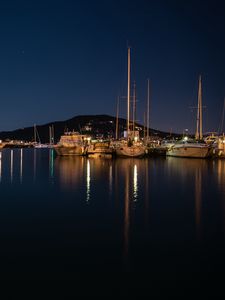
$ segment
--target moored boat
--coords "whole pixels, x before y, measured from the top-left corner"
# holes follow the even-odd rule
[[[146,148],[142,143],[138,142],[134,142],[129,144],[129,141],[120,141],[116,146],[116,155],[122,157],[143,157],[146,153]]]
[[[205,158],[209,156],[210,154],[211,147],[208,145],[204,143],[199,143],[194,141],[188,140],[190,141],[185,141],[179,142],[167,149],[166,155],[169,156],[181,157],[200,158]]]
[[[91,143],[88,147],[87,151],[87,155],[90,157],[97,158],[111,158],[114,152],[112,147],[110,141],[98,141]]]
[[[54,148],[57,154],[63,156],[78,155],[85,155],[87,154],[87,150],[88,138],[86,135],[81,135],[80,133],[72,131],[73,132],[67,132],[62,135],[59,142],[55,145],[54,144]]]
[[[146,148],[143,144],[139,139],[139,133],[137,136],[136,134],[134,126],[135,122],[135,106],[134,104],[133,110],[133,130],[130,130],[130,48],[128,48],[128,71],[127,76],[128,74],[127,99],[127,129],[126,136],[125,140],[121,141],[118,141],[115,145],[115,152],[117,156],[124,157],[141,157],[145,155],[145,152]],[[134,102],[135,104],[135,92],[134,94]]]

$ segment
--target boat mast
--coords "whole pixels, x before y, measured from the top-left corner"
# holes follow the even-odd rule
[[[52,128],[53,127],[49,126],[49,144],[52,145]]]
[[[130,135],[129,131],[129,127],[130,111],[130,47],[128,47],[128,79],[127,94],[127,139],[129,139],[129,135]]]
[[[202,95],[201,78],[201,74],[199,77],[198,95],[198,100],[197,117],[196,132],[195,136],[196,140],[201,139],[202,139],[203,135],[202,137]]]
[[[146,126],[146,114],[144,111],[143,117],[144,121],[143,132],[143,137],[145,141]]]
[[[116,140],[118,140],[118,131],[119,125],[118,127],[119,123],[118,125],[119,110],[119,97],[118,95],[117,102],[117,107],[116,122]]]
[[[198,94],[199,100],[200,110],[199,115],[200,119],[199,122],[200,120],[199,131],[199,135],[200,135],[199,137],[201,141],[203,138],[202,122],[202,87],[201,76],[200,74],[199,81],[199,96]]]
[[[54,125],[52,124],[51,130],[52,140],[52,144],[54,144]]]
[[[135,127],[135,123],[136,115],[135,117],[136,113],[136,83],[134,80],[133,95],[133,137],[134,135]]]
[[[36,124],[34,124],[34,142],[36,143],[37,142],[36,131]]]
[[[148,86],[147,101],[147,142],[149,139],[149,111],[150,107],[149,109],[150,103],[150,82],[148,78],[147,83],[148,81]]]

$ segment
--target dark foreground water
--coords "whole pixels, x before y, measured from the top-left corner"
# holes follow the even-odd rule
[[[215,293],[219,291],[224,278],[225,268],[225,160],[207,160],[172,158],[124,159],[90,159],[82,157],[56,157],[54,150],[42,149],[2,149],[0,161],[0,273],[3,279],[28,280],[73,280],[76,289],[85,293],[117,291],[125,294],[154,292],[159,294],[163,289],[180,288],[198,288],[204,286],[204,291],[214,282]]]

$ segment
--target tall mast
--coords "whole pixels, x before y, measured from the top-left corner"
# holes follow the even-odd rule
[[[145,128],[146,130],[146,114],[144,111],[143,119],[144,117],[144,121],[143,132],[143,137],[145,140],[145,135],[146,131]]]
[[[37,140],[36,135],[36,124],[34,124],[34,142],[36,143]]]
[[[133,95],[133,137],[134,135],[135,128],[136,112],[136,83],[134,80]]]
[[[149,125],[150,127],[149,122],[149,113],[150,107],[149,109],[150,103],[150,82],[148,78],[147,83],[148,81],[148,86],[147,101],[147,140],[149,140]]]
[[[53,127],[49,126],[49,144],[52,145],[52,128]]]
[[[202,120],[202,87],[201,74],[199,77],[199,90],[198,94],[200,106],[199,111],[200,111],[199,114],[199,119],[200,117],[199,122],[200,122],[199,127],[199,137],[201,141],[203,138]]]
[[[116,140],[118,140],[118,128],[119,128],[118,124],[119,110],[119,97],[118,95],[117,102],[117,106],[116,121]]]
[[[128,79],[127,94],[127,138],[129,138],[129,127],[130,111],[130,47],[128,47]]]
[[[52,131],[51,129],[52,135],[52,142],[54,145],[54,125],[52,123]]]
[[[199,77],[198,94],[198,100],[197,117],[196,132],[195,136],[196,140],[198,139],[202,139],[202,98],[201,81],[201,74]]]

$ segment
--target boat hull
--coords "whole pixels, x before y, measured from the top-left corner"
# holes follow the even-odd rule
[[[113,153],[113,149],[111,148],[109,143],[96,143],[96,144],[89,146],[87,150],[87,155],[90,157],[96,158],[100,157],[104,158],[108,158],[112,157]]]
[[[205,146],[188,146],[184,145],[186,146],[175,146],[167,150],[166,155],[169,156],[179,157],[194,158],[205,158],[209,156],[209,147]]]
[[[57,154],[57,155],[62,156],[79,156],[86,155],[86,151],[84,147],[79,146],[67,147],[59,146],[55,146],[54,148]]]
[[[132,147],[126,146],[121,146],[116,149],[116,155],[122,157],[143,157],[145,154],[145,147],[141,146],[130,146]]]

